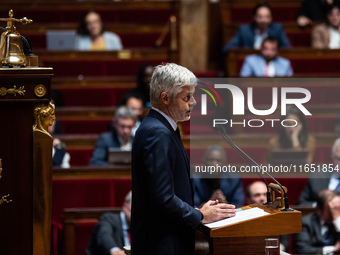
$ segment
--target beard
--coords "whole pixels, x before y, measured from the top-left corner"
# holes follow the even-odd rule
[[[186,109],[182,109],[176,104],[171,104],[169,108],[169,112],[174,120],[180,122],[186,121],[190,120],[192,109],[193,111],[193,106],[189,106],[191,107]]]

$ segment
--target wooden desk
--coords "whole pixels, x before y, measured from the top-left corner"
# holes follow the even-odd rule
[[[53,170],[53,180],[74,179],[106,179],[104,178],[111,179],[122,179],[131,178],[131,165],[124,165],[122,166],[116,166],[98,167],[100,166],[93,167],[89,166],[79,167],[73,167],[69,169],[66,169],[54,167]]]

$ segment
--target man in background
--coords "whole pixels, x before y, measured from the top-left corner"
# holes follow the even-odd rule
[[[302,232],[296,234],[296,248],[298,253],[303,254],[332,254],[340,251],[340,197],[335,191],[327,190],[323,190],[318,194],[317,201],[317,211],[303,217],[302,220]]]
[[[109,149],[114,147],[123,151],[131,151],[133,138],[132,134],[132,130],[135,126],[137,118],[133,110],[125,106],[117,108],[113,122],[113,128],[110,132],[102,133],[98,139],[90,161],[90,165],[107,165],[108,161]]]
[[[267,188],[263,181],[256,181],[250,184],[249,184],[246,190],[247,205],[248,204],[252,204],[256,203],[257,204],[261,204],[261,205],[267,202]]]
[[[340,138],[337,138],[334,143],[332,148],[333,170],[329,169],[330,171],[320,173],[312,174],[311,175],[304,189],[301,194],[299,199],[298,204],[305,205],[311,205],[315,206],[317,199],[319,193],[323,190],[327,189],[331,190],[335,190],[336,192],[340,193],[340,184],[339,175],[338,171],[333,169],[339,169],[340,165]]]
[[[269,36],[277,37],[279,47],[288,48],[290,47],[290,43],[284,31],[282,23],[276,23],[272,22],[272,12],[270,6],[266,4],[257,4],[253,10],[253,22],[245,25],[241,25],[236,35],[225,45],[223,49],[223,53],[227,53],[229,49],[242,48],[250,48],[259,49],[261,45],[263,40]]]
[[[123,248],[125,246],[130,246],[130,231],[131,209],[131,204],[132,192],[130,191],[126,196],[120,213],[105,213],[99,220],[93,231],[86,253],[86,255],[97,255],[101,254],[120,255],[125,255]]]
[[[209,200],[217,200],[222,203],[229,203],[233,204],[237,206],[244,206],[244,198],[243,187],[241,179],[239,175],[232,173],[213,173],[212,175],[208,174],[210,178],[203,178],[206,177],[202,175],[194,177],[195,189],[195,205],[199,207],[204,203],[205,203]],[[207,148],[204,163],[207,166],[215,166],[217,165],[222,166],[226,166],[226,154],[224,149],[220,146],[216,145],[212,145]]]
[[[288,59],[284,58],[278,56],[279,52],[279,43],[276,37],[269,36],[262,41],[260,54],[253,54],[246,57],[240,72],[240,77],[264,77],[287,76],[292,76],[293,72],[290,61]]]

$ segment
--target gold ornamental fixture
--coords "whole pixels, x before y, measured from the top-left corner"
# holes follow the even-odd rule
[[[17,19],[13,18],[13,12],[12,8],[9,12],[9,18],[0,18],[0,21],[7,21],[6,31],[2,33],[1,37],[0,50],[0,59],[3,66],[7,66],[12,67],[16,66],[25,67],[27,63],[22,46],[21,35],[16,31],[15,22],[19,22],[25,25],[33,22],[32,20],[25,17],[21,19]]]

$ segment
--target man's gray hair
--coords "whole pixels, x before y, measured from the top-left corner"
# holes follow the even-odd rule
[[[137,117],[132,109],[125,106],[120,106],[122,107],[117,108],[115,113],[114,120],[117,122],[119,118],[126,119],[132,119],[136,122],[137,121]]]
[[[336,155],[335,154],[336,149],[340,146],[340,138],[337,138],[334,143],[332,149],[332,156]]]
[[[132,197],[132,191],[129,191],[129,192],[125,197],[124,201],[125,203],[129,203],[131,201]]]
[[[160,65],[156,66],[153,73],[150,84],[150,100],[152,104],[154,103],[158,105],[160,98],[162,92],[166,92],[170,94],[172,98],[182,91],[182,87],[186,85],[197,85],[197,79],[195,75],[191,71],[186,68],[176,64],[172,63],[166,63],[168,64]]]

